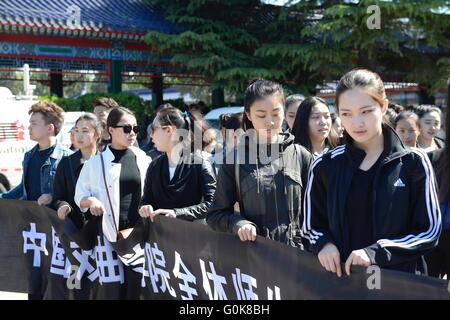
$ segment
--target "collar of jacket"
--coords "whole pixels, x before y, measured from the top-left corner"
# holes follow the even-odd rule
[[[116,158],[110,149],[112,144],[109,144],[102,153],[105,160],[105,162],[111,162]],[[128,148],[135,154],[138,159],[142,157],[146,156],[146,153],[137,147],[131,146]]]
[[[69,161],[71,161],[72,165],[73,168],[77,168],[81,165],[83,164],[82,155],[81,151],[80,150],[76,151],[76,152],[69,156]]]
[[[394,130],[390,126],[383,124],[384,149],[381,155],[382,159],[382,165],[403,156],[409,152],[403,144],[401,140]],[[366,155],[365,151],[359,148],[354,145],[354,140],[347,134],[346,151],[346,155],[353,160],[354,164],[359,167],[359,166],[364,159]]]
[[[60,159],[70,153],[68,149],[61,145],[61,144],[57,142],[52,146],[48,148],[54,147],[54,149],[52,153],[50,154],[49,158],[56,159]],[[38,151],[39,151],[39,144],[36,144],[33,148],[30,153],[31,155]]]
[[[56,159],[60,159],[64,156],[67,155],[68,152],[71,153],[71,151],[63,146],[59,143],[57,143],[56,142],[55,147],[51,155],[50,154],[50,158]]]
[[[288,146],[294,143],[295,138],[291,133],[287,132],[279,132],[279,137],[281,141],[276,142],[275,144],[279,146],[279,153],[283,153]],[[268,148],[272,144],[262,143],[258,143],[256,136],[252,134],[248,134],[249,139],[245,141],[245,148],[248,150],[258,151],[259,149]]]

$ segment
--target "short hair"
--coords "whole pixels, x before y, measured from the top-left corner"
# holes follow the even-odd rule
[[[106,97],[100,97],[94,101],[93,107],[100,106],[107,108],[105,109],[109,109],[118,108],[119,106],[119,105],[114,99]]]
[[[53,124],[54,128],[54,132],[55,136],[59,133],[61,129],[64,122],[64,110],[55,103],[50,101],[41,101],[32,105],[28,113],[31,115],[36,113],[40,113],[43,117],[46,125]]]
[[[290,107],[294,105],[298,106],[305,100],[305,96],[301,94],[295,94],[291,95],[286,98],[285,107],[285,111],[287,111]]]

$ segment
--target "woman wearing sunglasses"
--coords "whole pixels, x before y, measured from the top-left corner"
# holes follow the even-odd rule
[[[143,217],[148,217],[153,221],[157,215],[161,215],[204,223],[206,214],[211,205],[216,188],[216,179],[212,164],[208,156],[201,152],[203,131],[202,124],[192,113],[183,113],[172,106],[159,111],[154,119],[152,127],[152,139],[156,148],[164,154],[154,160],[150,165],[147,172],[143,197],[139,214]],[[182,136],[183,141],[179,142]]]
[[[107,118],[107,130],[111,137],[111,142],[101,154],[92,157],[83,167],[76,185],[75,201],[83,213],[89,209],[92,215],[99,216],[103,215],[102,222],[102,231],[107,240],[115,243],[120,235],[119,231],[133,227],[139,217],[138,209],[144,185],[144,178],[151,160],[142,150],[133,146],[139,131],[134,113],[123,107],[112,109]],[[139,274],[124,266],[124,284],[119,292],[108,290],[108,298],[117,299],[139,299],[140,290],[127,290],[127,288],[139,288]]]

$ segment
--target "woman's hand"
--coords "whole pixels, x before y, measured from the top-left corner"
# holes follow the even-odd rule
[[[150,214],[150,218],[153,223],[155,217],[158,215],[164,215],[168,217],[176,218],[176,214],[174,210],[172,209],[157,209]]]
[[[336,273],[338,277],[341,277],[342,275],[341,265],[340,254],[336,246],[335,245],[331,243],[327,243],[318,254],[318,258],[320,263],[327,271],[331,272]]]
[[[239,237],[241,241],[255,241],[257,233],[256,232],[256,227],[252,224],[250,224],[248,223],[239,228],[238,232],[237,232]]]
[[[58,208],[57,213],[59,219],[64,220],[71,211],[71,207],[70,206],[66,204],[67,205],[62,205],[62,206]]]
[[[92,197],[88,199],[90,200],[89,208],[92,215],[97,216],[101,216],[105,211],[105,209],[103,204],[101,201],[94,197]]]
[[[143,205],[139,210],[139,214],[142,218],[146,218],[150,217],[151,214],[153,214],[153,207],[150,205]]]
[[[347,275],[350,275],[350,271],[351,265],[358,265],[367,267],[371,265],[370,259],[369,258],[367,254],[363,249],[358,249],[360,250],[356,250],[352,251],[345,264],[345,270]]]
[[[53,199],[51,195],[52,194],[42,194],[37,200],[38,205],[43,206],[51,204],[51,203]]]

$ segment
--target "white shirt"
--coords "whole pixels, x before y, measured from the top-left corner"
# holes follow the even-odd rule
[[[171,181],[174,176],[176,169],[176,167],[170,167],[169,165],[169,181]]]
[[[106,186],[103,177],[101,159],[99,154],[92,157],[84,164],[77,182],[74,199],[76,204],[79,206],[82,212],[86,212],[89,208],[81,208],[80,204],[82,199],[88,197],[95,197],[102,202],[106,211],[102,220],[102,225],[103,233],[110,242],[116,242],[116,235],[115,225],[119,226],[120,198],[120,179],[121,163],[113,163],[114,157],[108,145],[103,154],[105,168]],[[146,156],[145,152],[135,147],[130,147],[136,156],[137,165],[141,176],[141,194],[142,196],[147,169],[151,161],[150,157]],[[111,200],[111,205],[110,207],[106,189],[107,184]],[[111,211],[111,206],[114,212]]]

